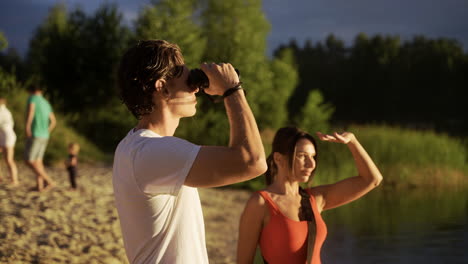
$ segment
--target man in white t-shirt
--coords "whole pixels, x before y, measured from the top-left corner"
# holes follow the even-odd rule
[[[232,65],[228,63],[216,64],[202,64],[201,68],[209,80],[209,88],[205,89],[207,94],[223,96],[226,109],[230,124],[230,142],[228,146],[199,146],[173,136],[181,118],[193,116],[196,111],[196,99],[195,94],[200,89],[188,84],[189,71],[178,46],[162,40],[141,41],[126,52],[122,58],[118,73],[118,83],[122,100],[130,111],[137,117],[138,123],[119,144],[115,152],[113,174],[113,182],[116,206],[119,214],[125,249],[130,263],[208,263],[203,218],[197,187],[209,187],[222,186],[248,180],[262,174],[266,169],[264,150],[254,117],[247,102],[238,77]]]

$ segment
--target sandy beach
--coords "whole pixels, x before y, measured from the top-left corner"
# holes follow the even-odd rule
[[[33,174],[24,167],[20,166],[19,173],[21,184],[16,187],[11,186],[4,166],[1,166],[2,180],[0,184],[0,263],[104,263],[109,264],[128,263],[125,255],[117,213],[114,204],[110,167],[79,167],[78,191],[72,191],[69,186],[68,176],[64,168],[48,168],[49,175],[57,182],[57,186],[49,191],[41,193],[34,191],[35,181]],[[234,263],[237,239],[238,220],[244,205],[249,196],[247,191],[224,189],[199,189],[205,218],[206,238],[210,263]]]

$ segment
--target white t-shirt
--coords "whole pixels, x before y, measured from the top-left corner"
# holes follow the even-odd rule
[[[201,147],[176,137],[163,137],[149,130],[132,130],[119,144],[115,152],[113,170],[113,181],[115,201],[119,216],[126,252],[130,263],[208,263],[202,209],[197,189],[183,185],[186,177]]]

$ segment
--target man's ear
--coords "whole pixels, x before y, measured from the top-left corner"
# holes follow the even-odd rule
[[[163,98],[168,99],[170,95],[166,84],[167,84],[166,80],[162,79],[157,79],[155,83],[155,88],[156,92],[160,93],[161,94]]]
[[[158,79],[157,81],[156,79],[155,86],[156,91],[161,92],[162,92],[166,84],[166,81],[163,79]]]

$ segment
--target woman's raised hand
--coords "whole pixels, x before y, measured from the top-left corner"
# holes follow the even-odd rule
[[[325,141],[333,142],[338,143],[347,144],[353,140],[355,140],[356,139],[353,133],[349,132],[345,132],[341,133],[334,132],[333,134],[324,134],[320,132],[317,132],[316,134],[320,140]]]

